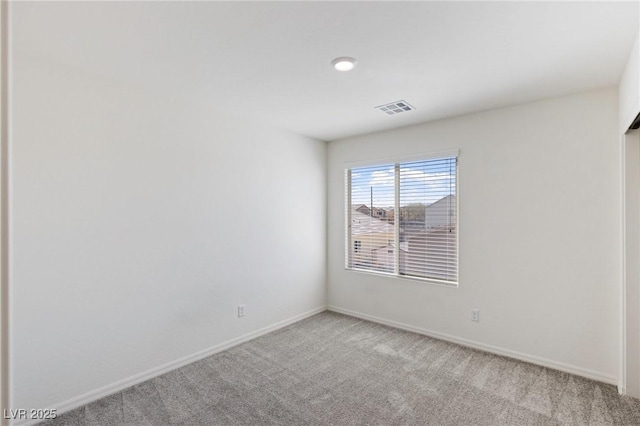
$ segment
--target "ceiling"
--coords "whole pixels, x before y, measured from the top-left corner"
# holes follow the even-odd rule
[[[196,101],[214,113],[222,111],[323,140],[329,140],[617,84],[638,30],[639,2],[265,2],[70,2],[12,3],[13,52],[47,58],[65,66],[73,66],[142,89]],[[373,107],[398,100],[406,100],[417,110],[389,116]],[[355,69],[347,73],[336,72],[329,63],[337,56],[352,56],[359,60]]]

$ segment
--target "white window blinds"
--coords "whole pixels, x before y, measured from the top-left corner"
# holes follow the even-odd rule
[[[457,232],[457,157],[447,157],[435,159],[387,164],[348,169],[346,179],[347,209],[346,259],[348,268],[455,283],[458,279]]]

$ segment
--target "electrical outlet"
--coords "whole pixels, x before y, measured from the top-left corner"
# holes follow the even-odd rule
[[[472,309],[471,314],[471,318],[470,316],[471,321],[478,322],[479,322],[479,309]]]
[[[238,306],[238,317],[244,317],[245,315],[245,305],[243,304],[239,305]]]

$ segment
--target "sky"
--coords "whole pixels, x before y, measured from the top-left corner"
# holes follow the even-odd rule
[[[433,160],[404,163],[400,163],[400,206],[415,203],[430,204],[450,194],[456,194],[456,164],[455,159],[439,159]],[[351,191],[352,197],[351,204],[363,204],[370,206],[371,193],[373,189],[373,207],[394,207],[394,164],[386,164],[371,167],[352,168],[351,172],[352,182]]]

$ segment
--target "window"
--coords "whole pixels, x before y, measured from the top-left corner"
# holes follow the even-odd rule
[[[346,234],[348,251],[346,255],[346,268],[413,278],[433,280],[456,284],[458,279],[457,232],[457,155],[416,161],[398,162],[346,169],[346,223],[347,227]]]

